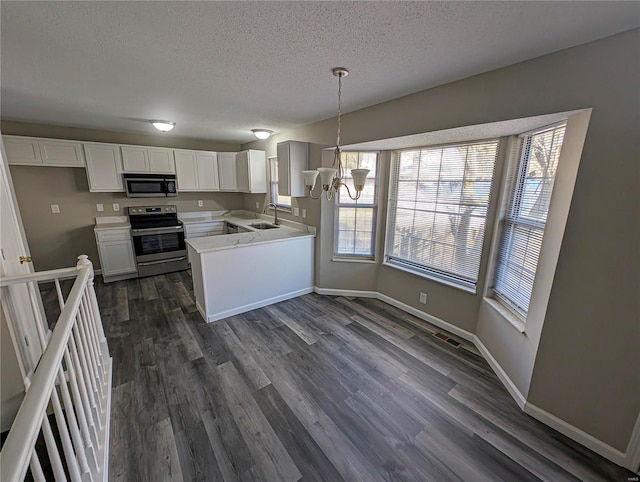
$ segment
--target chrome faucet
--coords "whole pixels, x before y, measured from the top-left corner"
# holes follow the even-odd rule
[[[266,204],[263,210],[263,214],[266,213],[266,212],[269,207],[273,207],[274,211],[274,224],[276,225],[280,225],[280,223],[278,219],[278,214],[277,205],[274,203],[269,203],[267,204]]]

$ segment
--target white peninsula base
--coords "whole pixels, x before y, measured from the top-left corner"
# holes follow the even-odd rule
[[[239,244],[227,248],[200,252],[187,242],[189,253],[197,308],[207,322],[211,322],[305,294],[313,291],[314,273],[314,236],[308,236],[251,244]]]

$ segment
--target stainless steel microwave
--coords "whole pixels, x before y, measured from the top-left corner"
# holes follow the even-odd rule
[[[171,174],[123,174],[123,176],[127,197],[172,197],[177,196],[176,183],[176,176]]]

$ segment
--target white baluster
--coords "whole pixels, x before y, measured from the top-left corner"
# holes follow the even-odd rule
[[[90,296],[87,288],[83,294],[82,302],[86,312],[89,325],[92,336],[95,341],[98,358],[102,370],[103,382],[107,379],[105,377],[106,375],[104,365],[104,361],[105,359],[103,351],[103,347],[97,327],[98,322],[91,308]]]
[[[77,349],[73,338],[73,334],[71,334],[68,344],[68,348],[76,377],[82,401],[82,406],[85,413],[85,416],[90,429],[93,443],[96,448],[96,451],[100,449],[98,432],[94,422],[94,414],[92,410],[92,405],[89,398],[79,358],[78,359]]]
[[[83,378],[86,385],[92,408],[94,412],[94,419],[97,420],[100,430],[102,430],[100,414],[102,413],[101,404],[98,395],[97,389],[94,385],[94,381],[89,368],[78,327],[75,324],[70,338],[72,342],[72,348],[76,349],[81,363]]]
[[[81,481],[80,471],[71,440],[68,429],[55,386],[54,385],[51,397],[52,405],[53,405],[56,422],[63,448],[63,451],[72,481]]]
[[[94,386],[98,391],[98,397],[101,401],[104,396],[103,389],[101,381],[101,377],[97,366],[97,362],[94,350],[87,332],[85,320],[81,309],[79,309],[76,326],[78,327],[80,333],[82,345],[83,345],[90,372],[93,377]]]
[[[78,460],[79,466],[84,479],[87,473],[90,473],[90,469],[88,463],[85,453],[85,449],[81,435],[78,426],[74,407],[72,403],[62,365],[60,365],[58,373],[58,379],[60,390],[64,404],[67,421],[67,425],[70,431],[75,453]]]
[[[35,482],[47,482],[45,477],[34,446],[31,456],[30,463],[31,472]]]
[[[59,280],[57,277],[54,281],[59,305],[61,312],[64,307],[65,301],[64,303],[64,299]]]
[[[93,441],[90,434],[82,399],[80,395],[74,367],[71,362],[71,358],[68,349],[65,349],[64,357],[71,389],[76,414],[79,424],[85,456],[91,465],[90,468],[93,473],[97,470],[97,460],[93,445]]]
[[[47,415],[45,413],[43,420],[42,428],[49,458],[56,482],[61,482],[66,481],[66,477],[56,441],[54,437]]]
[[[82,298],[79,309],[82,315],[83,325],[89,345],[90,346],[96,368],[97,374],[99,377],[100,384],[102,387],[104,380],[104,371],[102,365],[102,358],[99,352],[99,344],[95,338],[94,331],[91,327],[91,323],[89,314],[86,308],[84,297]]]

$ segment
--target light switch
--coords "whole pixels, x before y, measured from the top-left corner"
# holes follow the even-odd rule
[[[204,203],[203,205],[203,200],[198,200],[198,207],[203,207]]]
[[[256,209],[259,210],[260,208],[260,203],[258,202],[256,202]]]
[[[293,209],[294,215],[295,217],[299,217],[299,209],[300,208],[296,207]]]
[[[307,217],[307,210],[303,208],[302,211],[302,217],[305,218]]]
[[[96,204],[96,210],[99,212],[104,212],[104,205],[100,203],[98,204]]]
[[[117,212],[118,210],[119,212],[120,208],[119,203],[113,203],[112,206],[113,211]]]
[[[59,205],[55,204],[52,204],[51,207],[51,212],[55,214],[60,213],[60,209]]]

